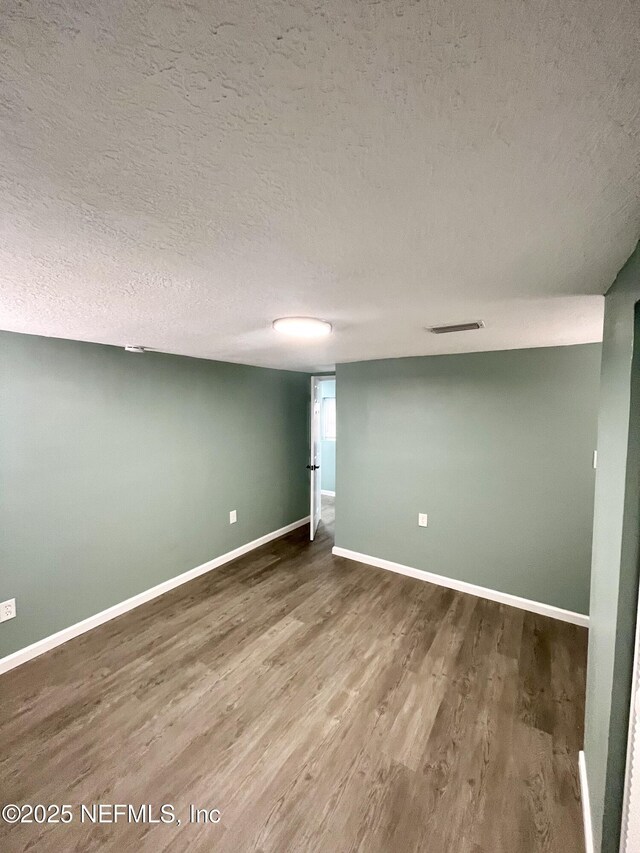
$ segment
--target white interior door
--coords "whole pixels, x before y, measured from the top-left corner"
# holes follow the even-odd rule
[[[311,415],[310,436],[310,461],[308,467],[310,471],[310,539],[313,540],[320,520],[321,512],[320,442],[321,432],[320,420],[321,416],[320,378],[311,377],[311,402],[310,411]]]

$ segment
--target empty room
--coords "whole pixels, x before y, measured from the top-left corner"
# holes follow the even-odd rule
[[[162,853],[640,853],[640,7],[631,0],[451,0],[229,1],[7,0],[0,4],[0,845],[1,853]]]

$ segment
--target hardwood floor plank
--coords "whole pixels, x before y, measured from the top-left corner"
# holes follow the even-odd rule
[[[0,677],[0,771],[5,802],[86,804],[99,803],[174,804],[182,825],[141,823],[0,826],[0,846],[3,851],[97,851],[254,853],[391,853],[583,853],[577,762],[583,729],[586,630],[332,556],[331,503],[313,544],[303,528],[126,614]],[[188,822],[189,804],[222,810],[219,825]]]

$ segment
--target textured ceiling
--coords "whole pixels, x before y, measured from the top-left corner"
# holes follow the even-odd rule
[[[0,328],[115,344],[140,344],[171,352],[271,366],[318,369],[342,361],[430,353],[576,343],[601,339],[602,297],[640,235],[640,6],[632,0],[476,0],[368,2],[361,0],[247,0],[19,2],[5,0],[0,7]],[[326,342],[305,344],[279,337],[269,328],[272,318],[289,314],[311,314],[333,321],[336,333]],[[452,336],[431,336],[423,326],[482,319],[486,329]]]

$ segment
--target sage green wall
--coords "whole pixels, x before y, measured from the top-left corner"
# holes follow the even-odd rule
[[[638,590],[638,543],[640,528],[640,374],[640,322],[636,306],[640,296],[640,244],[606,296],[598,441],[598,466],[596,484],[586,716],[585,753],[596,848],[604,853],[618,853],[619,842],[631,683],[631,677]]]
[[[0,332],[0,600],[16,597],[18,618],[0,625],[0,657],[20,648],[308,514],[307,432],[309,380],[307,375],[152,353],[134,356],[118,348]],[[230,509],[238,510],[238,524],[228,525]]]
[[[582,613],[588,613],[594,478],[592,456],[595,444],[601,345],[591,345],[398,359],[338,365],[337,370],[338,456],[337,462],[336,545],[381,558]],[[429,527],[417,527],[417,512],[428,512]]]

